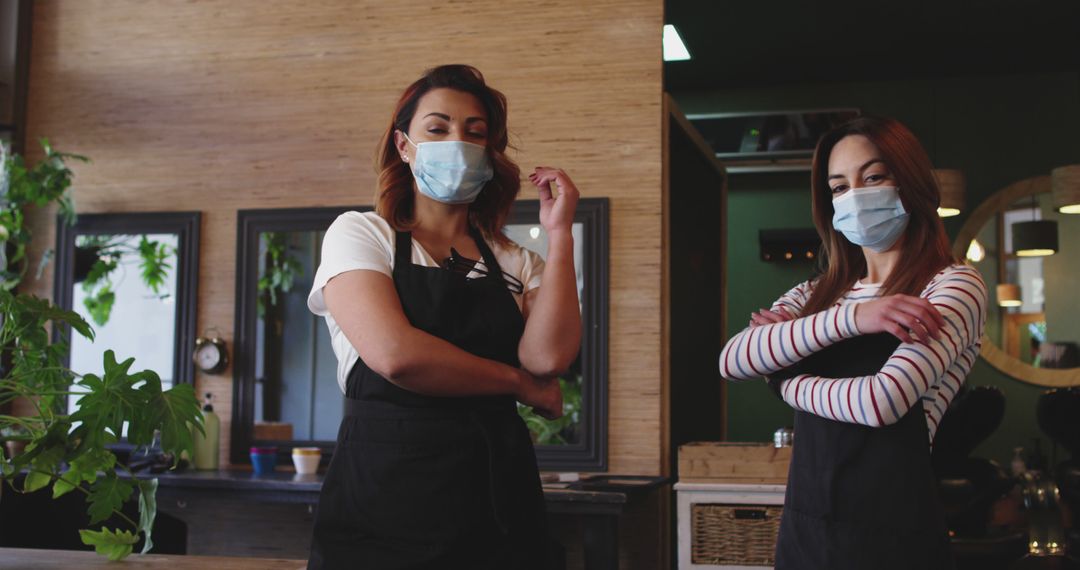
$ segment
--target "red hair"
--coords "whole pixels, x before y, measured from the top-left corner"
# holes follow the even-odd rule
[[[894,119],[862,115],[830,131],[820,139],[814,153],[811,176],[812,206],[814,223],[823,243],[822,273],[817,279],[802,314],[811,314],[829,308],[868,271],[862,248],[851,243],[833,227],[832,192],[827,180],[830,155],[836,144],[846,136],[859,135],[867,137],[876,147],[898,186],[900,199],[910,218],[900,245],[901,251],[899,263],[882,285],[882,295],[903,294],[918,296],[935,274],[956,261],[941,219],[936,212],[940,202],[940,192],[932,173],[932,165],[926,151],[909,129]]]
[[[493,166],[494,176],[484,187],[474,202],[469,205],[469,221],[489,241],[506,244],[511,241],[501,232],[520,189],[520,168],[504,153],[508,146],[507,119],[507,102],[504,95],[486,84],[480,71],[469,65],[444,65],[427,70],[419,79],[407,87],[399,99],[388,127],[377,150],[375,166],[378,176],[375,204],[375,211],[398,231],[408,231],[415,227],[415,202],[413,176],[408,164],[401,160],[395,144],[394,131],[407,133],[421,97],[433,89],[447,88],[471,94],[484,106],[487,116],[487,152]]]

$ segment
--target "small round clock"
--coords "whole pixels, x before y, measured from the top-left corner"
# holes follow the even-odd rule
[[[228,366],[228,355],[225,342],[216,336],[208,338],[204,337],[196,338],[193,354],[193,361],[198,368],[203,372],[209,374],[216,374],[222,372]]]

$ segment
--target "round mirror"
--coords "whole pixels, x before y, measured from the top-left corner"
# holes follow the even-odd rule
[[[988,285],[989,303],[981,356],[994,367],[1019,380],[1046,387],[1080,386],[1080,305],[1072,296],[1076,293],[1071,288],[1080,282],[1080,264],[1070,262],[1080,244],[1080,217],[1057,213],[1052,207],[1050,177],[1042,176],[1019,181],[993,194],[973,212],[959,232],[953,251],[955,255],[977,267]]]

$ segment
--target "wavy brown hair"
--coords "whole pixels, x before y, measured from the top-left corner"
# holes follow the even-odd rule
[[[415,201],[413,176],[409,165],[401,159],[395,145],[394,131],[407,133],[421,97],[433,89],[447,88],[471,94],[479,100],[487,113],[487,153],[493,166],[494,176],[484,187],[474,202],[469,205],[469,221],[487,240],[505,245],[511,241],[501,232],[520,189],[520,169],[505,153],[508,146],[507,119],[507,101],[503,94],[487,85],[481,72],[472,66],[455,64],[439,66],[428,70],[402,93],[376,153],[377,188],[375,198],[376,212],[398,231],[409,231],[415,227]]]
[[[836,144],[846,136],[859,135],[867,137],[876,147],[898,186],[900,199],[909,216],[909,222],[901,240],[901,260],[882,285],[882,295],[900,294],[919,295],[935,274],[955,261],[943,223],[937,212],[940,201],[940,191],[932,173],[932,164],[924,148],[908,128],[894,119],[871,116],[860,116],[825,134],[818,142],[812,162],[812,207],[814,223],[823,243],[822,271],[803,310],[804,315],[815,313],[830,307],[867,272],[866,261],[861,247],[851,243],[832,225],[833,210],[831,189],[828,184],[828,166],[831,153]]]

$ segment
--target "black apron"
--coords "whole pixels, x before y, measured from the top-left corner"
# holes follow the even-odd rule
[[[529,569],[545,568],[547,538],[544,502],[532,441],[511,396],[438,398],[407,391],[385,380],[359,359],[347,376],[346,407],[334,453],[327,471],[315,518],[309,569],[415,569],[438,568]],[[410,233],[397,232],[393,279],[405,314],[413,326],[479,356],[519,367],[517,348],[525,326],[521,311],[506,286],[494,254],[474,229],[472,234],[490,274],[473,280],[448,269],[415,265],[411,262],[412,238]]]
[[[795,411],[795,439],[777,545],[775,569],[780,570],[933,570],[953,568],[950,545],[930,461],[929,436],[922,402],[918,402],[894,425],[878,428],[834,421],[800,411]],[[783,379],[802,373],[835,378],[877,374],[900,342],[889,334],[865,335],[842,341],[814,354],[769,379],[775,389]]]

